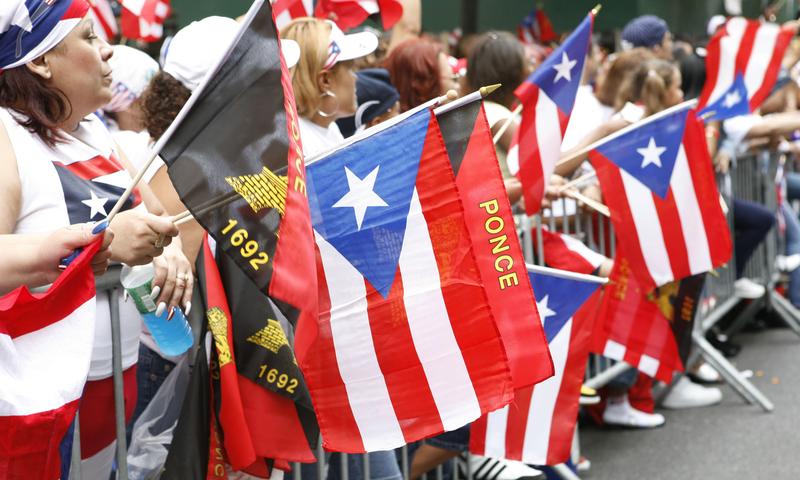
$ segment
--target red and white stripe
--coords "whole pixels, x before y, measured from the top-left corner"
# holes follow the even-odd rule
[[[326,447],[330,450],[350,452],[389,450],[426,437],[458,428],[478,418],[481,414],[501,407],[510,401],[513,389],[504,351],[468,244],[460,243],[452,231],[453,224],[464,229],[460,203],[442,151],[437,159],[423,153],[417,185],[412,198],[395,281],[387,298],[382,297],[342,254],[317,233],[320,313],[316,343],[301,363],[308,383]],[[436,160],[435,174],[423,173]]]
[[[526,212],[530,215],[537,213],[541,207],[541,202],[544,197],[547,184],[561,155],[561,145],[570,117],[562,113],[556,104],[544,91],[533,83],[528,87],[534,90],[531,99],[524,108],[518,131],[518,136],[527,140],[519,144],[519,177],[524,187]],[[533,107],[535,114],[530,114],[529,105]]]
[[[619,246],[630,260],[633,269],[643,279],[649,276],[649,286],[660,286],[671,281],[707,271],[728,261],[731,254],[731,243],[728,225],[718,200],[719,196],[704,139],[703,127],[691,112],[688,117],[683,141],[679,150],[666,199],[659,198],[648,187],[595,151],[590,154],[596,168],[619,240]]]
[[[557,232],[551,232],[545,226],[542,230],[542,245],[544,252],[544,263],[549,267],[572,272],[586,274],[594,274],[599,267],[607,260],[605,256],[592,250],[581,241],[569,235]],[[538,248],[537,241],[533,245]]]
[[[0,299],[0,413],[0,478],[59,478],[59,444],[73,419],[89,370],[95,324],[95,297],[94,278],[89,262],[98,244],[86,250],[46,293],[34,296],[26,289],[20,288]]]
[[[707,47],[708,53],[706,60],[707,79],[699,101],[698,109],[713,103],[729,90],[738,73],[744,76],[751,111],[755,110],[767,97],[776,81],[784,54],[794,34],[794,30],[770,23],[763,23],[759,21],[737,17],[729,20],[714,36]]]
[[[122,7],[121,20],[122,35],[130,39],[140,40],[146,42],[153,42],[159,40],[163,35],[163,25],[165,21],[169,16],[171,12],[170,0],[121,0]]]
[[[275,22],[278,29],[282,29],[286,25],[296,18],[307,17],[313,16],[314,7],[313,0],[273,0],[272,3]]]
[[[471,425],[471,436],[470,451],[475,454],[520,461],[536,465],[556,465],[569,460],[579,405],[580,389],[588,356],[595,310],[591,308],[592,316],[578,313],[569,320],[549,345],[555,370],[554,376],[534,386],[516,391],[513,404],[487,414]]]
[[[95,26],[95,33],[107,42],[112,41],[119,31],[116,19],[108,0],[93,0],[89,3],[90,7],[89,14]]]

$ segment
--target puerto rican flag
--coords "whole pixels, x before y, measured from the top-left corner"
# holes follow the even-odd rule
[[[307,166],[309,200],[318,253],[319,318],[315,325],[300,325],[296,336],[297,356],[307,381],[327,450],[357,453],[392,449],[410,442],[458,428],[512,401],[513,387],[504,349],[478,273],[449,159],[435,117],[423,110],[398,124],[351,145]]]
[[[555,50],[536,71],[517,88],[515,94],[523,106],[521,123],[518,130],[519,160],[519,177],[522,184],[526,209],[527,213],[531,215],[539,211],[547,183],[561,155],[561,144],[570,116],[581,79],[586,57],[590,44],[594,16],[591,12],[567,39],[562,46]]]
[[[607,260],[605,256],[592,250],[582,242],[573,236],[558,232],[552,232],[545,225],[541,231],[543,252],[538,252],[538,242],[534,240],[534,246],[544,264],[552,268],[583,274],[594,274],[601,265]]]
[[[748,95],[750,112],[758,108],[771,92],[777,78],[785,51],[795,33],[795,29],[758,21],[737,17],[731,19],[716,33],[707,46],[706,68],[707,76],[705,85],[699,100],[698,109],[715,102],[729,91],[737,76],[742,74]]]
[[[636,128],[612,139],[589,154],[596,170],[618,239],[618,248],[629,260],[645,291],[672,281],[707,271],[728,261],[732,253],[729,228],[721,207],[702,124],[687,107],[660,115]]]
[[[170,0],[121,0],[122,11],[120,19],[122,34],[125,38],[147,42],[155,42],[162,38],[163,34],[163,25],[165,21],[171,13]]]
[[[314,8],[314,0],[272,0],[273,13],[276,25],[278,29],[282,29],[286,25],[296,18],[307,17],[313,16]]]
[[[89,2],[90,8],[89,13],[95,25],[95,33],[107,42],[112,42],[119,31],[116,18],[108,0],[93,0]]]
[[[728,90],[718,97],[716,101],[707,105],[697,112],[699,117],[706,116],[705,121],[720,121],[739,116],[747,115],[751,113],[748,98],[748,91],[742,74],[737,74],[734,81]]]
[[[482,417],[471,425],[470,451],[475,454],[521,461],[525,463],[539,465],[557,465],[569,459],[579,406],[580,392],[591,342],[597,300],[590,298],[606,280],[602,278],[529,265],[528,270],[555,367],[555,375],[534,387],[516,391],[514,403]]]
[[[534,9],[527,15],[523,19],[518,27],[518,38],[525,44],[532,45],[538,42],[545,44],[558,40],[558,37],[553,28],[550,20],[542,9]]]
[[[103,240],[99,239],[80,254],[44,294],[31,294],[26,287],[21,287],[0,299],[0,413],[0,478],[9,479],[15,478],[58,479],[61,473],[59,446],[74,418],[89,370],[95,326],[95,282],[90,262]]]
[[[402,3],[398,0],[319,0],[314,11],[315,16],[319,18],[331,19],[343,30],[351,29],[361,24],[369,17],[374,14],[380,14],[384,30],[389,30],[402,17],[403,11]]]

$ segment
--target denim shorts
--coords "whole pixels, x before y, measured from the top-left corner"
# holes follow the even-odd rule
[[[469,424],[455,430],[449,431],[430,438],[425,440],[425,443],[432,446],[447,450],[459,452],[463,452],[468,450],[470,435],[470,426]]]

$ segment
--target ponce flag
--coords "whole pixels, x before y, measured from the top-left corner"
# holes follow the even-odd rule
[[[423,111],[315,162],[308,166],[308,191],[317,245],[320,310],[319,321],[298,330],[296,341],[299,362],[308,383],[326,449],[353,453],[390,449],[464,425],[510,402],[513,388],[505,354],[469,244],[461,204],[436,119],[427,111]]]
[[[95,284],[90,262],[103,240],[98,239],[81,253],[44,294],[31,294],[26,287],[21,287],[0,298],[0,413],[0,478],[9,479],[24,478],[55,479],[60,477],[59,446],[69,426],[73,421],[89,370],[95,324]]]
[[[561,143],[568,123],[582,75],[585,60],[590,44],[594,16],[591,12],[561,46],[552,53],[516,90],[515,94],[523,106],[522,117],[518,131],[519,178],[522,184],[526,209],[529,215],[539,211],[547,183],[561,154]]]
[[[507,354],[515,389],[533,385],[553,375],[553,366],[535,306],[533,291],[528,279],[511,209],[496,156],[491,133],[481,101],[475,100],[437,115],[464,208],[464,214],[480,274]]]
[[[542,267],[529,266],[530,279],[536,293],[536,300],[555,366],[555,376],[533,387],[517,391],[512,404],[483,416],[471,426],[470,451],[475,454],[521,461],[525,463],[539,465],[555,465],[567,461],[570,454],[579,405],[580,391],[592,336],[596,299],[589,300],[606,280],[595,276],[583,275]]]
[[[692,326],[704,283],[705,274],[694,275],[659,287],[654,290],[647,290],[632,271],[632,264],[625,256],[617,255],[609,286],[601,304],[598,322],[595,329],[593,351],[615,360],[625,361],[647,375],[667,383],[671,383],[674,371],[684,371],[684,364],[690,352]]]
[[[384,30],[390,29],[402,17],[403,7],[400,0],[319,0],[314,11],[314,15],[319,18],[332,19],[343,31],[356,27],[361,24],[371,15],[380,14]]]
[[[129,39],[138,40],[146,42],[155,42],[162,38],[163,34],[163,24],[171,12],[170,0],[121,0],[122,9],[120,19],[122,36]]]
[[[94,32],[107,42],[112,42],[119,31],[116,19],[108,0],[91,0],[89,3],[90,9],[89,14],[95,26]]]
[[[590,158],[596,169],[603,195],[609,208],[618,239],[618,250],[628,259],[644,290],[692,275],[705,272],[728,261],[733,253],[728,223],[722,211],[701,121],[683,107],[652,120],[646,120],[639,126],[603,144],[590,153]]]
[[[313,16],[314,6],[314,0],[272,0],[272,7],[276,25],[278,29],[282,29],[286,25],[296,18],[307,17]]]
[[[712,104],[728,93],[735,81],[737,76],[742,75],[745,82],[750,111],[757,109],[770,93],[779,73],[784,54],[795,32],[793,28],[737,17],[731,19],[716,33],[707,46],[708,53],[706,59],[707,78],[703,91],[699,99],[699,109]]]

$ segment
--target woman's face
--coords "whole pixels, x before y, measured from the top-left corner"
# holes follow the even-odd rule
[[[63,92],[72,106],[73,113],[82,117],[98,109],[108,103],[112,97],[111,85],[112,81],[111,68],[108,62],[114,50],[103,40],[94,34],[91,20],[87,17],[65,37],[57,47],[43,56],[50,73],[48,83]]]
[[[669,84],[665,100],[665,106],[669,107],[677,105],[684,101],[684,93],[681,88],[682,79],[680,71],[676,68],[673,73],[672,80]]]
[[[438,60],[440,76],[440,95],[444,95],[451,89],[458,91],[459,87],[457,76],[453,74],[452,70],[448,61],[447,55],[441,52],[438,56]]]
[[[328,100],[328,96],[323,98],[323,111],[329,111],[336,109],[336,118],[341,118],[353,115],[357,109],[356,84],[356,76],[354,70],[354,63],[351,61],[346,61],[337,64],[333,69],[328,72],[329,88],[336,98]]]

